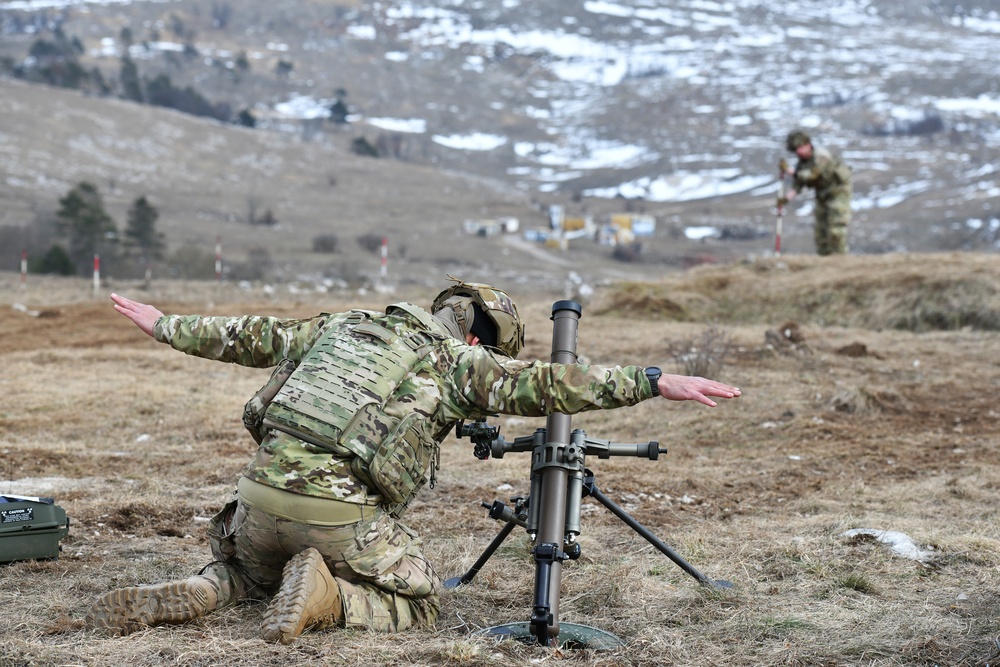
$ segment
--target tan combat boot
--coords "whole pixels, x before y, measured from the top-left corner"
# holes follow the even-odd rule
[[[280,589],[270,603],[264,615],[261,630],[265,640],[289,644],[306,629],[324,629],[338,624],[343,616],[341,597],[338,585],[325,563],[321,554],[314,548],[309,548],[293,557],[284,567]]]
[[[202,616],[217,608],[219,601],[219,584],[214,576],[200,575],[183,580],[155,585],[117,589],[108,593],[93,603],[85,617],[85,626],[116,635],[124,635],[154,625],[183,623]]]

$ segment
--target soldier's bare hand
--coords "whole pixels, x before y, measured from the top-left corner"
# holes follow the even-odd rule
[[[659,379],[657,385],[660,395],[669,400],[681,401],[686,400],[694,400],[714,408],[718,404],[708,397],[727,398],[735,398],[741,396],[741,390],[735,387],[701,377],[664,374]]]
[[[158,318],[163,316],[163,313],[151,305],[141,303],[116,294],[112,292],[111,297],[116,310],[130,319],[144,332],[148,335],[153,336],[153,328],[155,323]]]

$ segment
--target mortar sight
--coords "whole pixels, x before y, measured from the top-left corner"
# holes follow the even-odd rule
[[[459,422],[456,429],[456,437],[461,438],[469,438],[474,444],[474,455],[481,460],[489,459],[494,444],[499,438],[499,426],[491,425],[483,419],[466,424],[463,420]]]

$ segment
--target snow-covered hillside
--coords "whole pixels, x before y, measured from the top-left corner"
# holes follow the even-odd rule
[[[738,196],[737,213],[691,223],[767,226],[784,135],[796,126],[806,128],[818,142],[842,154],[856,173],[856,250],[876,251],[946,247],[994,247],[1000,225],[1000,82],[995,57],[1000,48],[1000,13],[986,1],[971,7],[928,1],[847,0],[839,3],[797,0],[777,4],[748,0],[585,0],[412,1],[408,0],[307,8],[291,2],[277,7],[233,5],[232,28],[225,33],[199,31],[193,42],[210,68],[244,48],[254,63],[284,58],[295,63],[294,75],[278,90],[262,96],[235,88],[232,96],[247,97],[262,118],[262,128],[299,130],[297,123],[327,116],[335,88],[349,89],[353,132],[392,138],[401,159],[475,173],[542,196],[573,197],[578,201],[625,198],[653,206]],[[190,15],[197,2],[134,3],[45,0],[0,3],[7,15],[69,5],[65,30],[95,17]],[[111,68],[125,48],[109,28],[90,53]],[[179,47],[161,29],[158,40],[132,44],[131,53],[151,59]],[[793,216],[807,222],[810,210],[807,200],[793,210]],[[913,236],[900,234],[901,225],[910,225]]]

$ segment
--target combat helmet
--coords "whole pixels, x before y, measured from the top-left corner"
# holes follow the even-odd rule
[[[507,356],[515,358],[523,346],[524,338],[524,327],[513,301],[505,292],[486,284],[465,282],[449,276],[456,284],[440,292],[432,303],[431,312],[437,316],[453,320],[464,333],[473,333],[479,336],[482,343],[495,348]],[[477,311],[486,315],[495,327],[495,333],[481,329],[482,319],[477,324],[476,319]]]
[[[787,149],[792,152],[801,146],[812,143],[809,135],[800,128],[789,133],[786,140]]]

